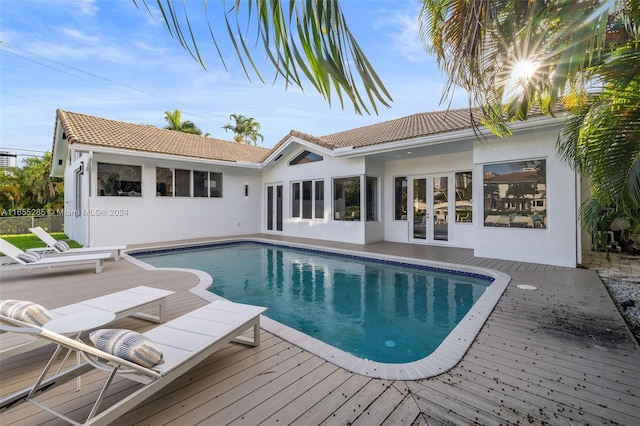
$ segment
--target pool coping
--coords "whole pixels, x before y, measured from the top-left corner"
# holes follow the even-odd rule
[[[322,247],[306,244],[287,242],[281,242],[253,237],[249,238],[234,237],[226,239],[218,239],[208,242],[189,243],[132,249],[126,252],[134,252],[193,247],[229,243],[253,242],[285,247],[297,248],[341,254],[394,262],[406,263],[490,276],[494,280],[458,324],[438,347],[429,356],[413,362],[396,364],[376,362],[355,356],[267,317],[261,315],[261,328],[333,364],[356,374],[374,378],[390,380],[417,380],[437,376],[449,370],[459,363],[475,339],[511,280],[510,275],[495,270],[465,265],[343,249]],[[212,277],[204,271],[181,268],[157,268],[124,252],[123,256],[130,262],[146,270],[172,270],[189,272],[198,276],[200,282],[189,291],[206,301],[227,300],[208,291],[213,282]]]

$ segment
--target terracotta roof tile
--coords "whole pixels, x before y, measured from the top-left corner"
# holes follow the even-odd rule
[[[239,161],[258,162],[270,151],[266,148],[258,147],[227,141],[142,125],[112,120],[61,110],[57,110],[57,117],[60,121],[70,144],[77,143],[105,147],[206,159],[235,162]]]
[[[471,114],[468,108],[454,109],[446,111],[440,111],[420,113],[388,121],[328,135],[319,138],[337,147],[362,147],[426,136],[470,128],[472,127]]]

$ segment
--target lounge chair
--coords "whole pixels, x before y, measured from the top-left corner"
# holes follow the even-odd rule
[[[510,226],[512,227],[529,228],[533,228],[534,226],[534,222],[532,217],[526,216],[515,216],[510,222]]]
[[[47,253],[52,253],[68,255],[99,253],[111,253],[113,256],[115,261],[119,260],[122,251],[126,249],[126,245],[111,246],[72,248],[67,248],[65,244],[62,244],[40,227],[33,228],[29,228],[29,230],[48,246],[44,250],[40,248],[28,250],[29,251],[43,251]]]
[[[154,394],[231,342],[236,342],[253,346],[260,345],[260,315],[266,308],[223,301],[216,301],[159,326],[143,334],[162,350],[164,362],[152,367],[145,367],[83,343],[39,327],[30,325],[8,317],[0,316],[0,327],[5,331],[32,335],[59,344],[58,348],[33,386],[0,400],[0,413],[22,402],[29,402],[72,424],[81,424],[50,408],[35,400],[37,396],[71,380],[95,368],[109,372],[104,386],[98,396],[88,417],[83,424],[100,425],[110,424]],[[98,412],[101,403],[115,376],[125,377],[144,385],[113,404],[102,412]],[[50,378],[44,379],[62,347],[81,353],[86,362],[66,370]],[[250,328],[252,332],[252,339],[242,335]]]
[[[176,292],[145,286],[137,287],[113,293],[72,304],[49,310],[54,319],[75,314],[79,312],[94,310],[112,312],[115,316],[114,320],[130,316],[136,317],[155,322],[165,323],[166,297]],[[43,339],[32,339],[7,347],[3,344],[0,352],[0,360],[24,353],[51,343]],[[157,309],[157,315],[146,312],[151,309]]]
[[[504,215],[489,215],[485,218],[484,222],[484,226],[503,227],[509,227],[510,225],[510,221],[508,216]]]
[[[14,263],[4,264],[0,265],[0,271],[21,270],[28,270],[45,267],[49,268],[57,266],[66,266],[82,264],[94,264],[96,273],[100,273],[104,265],[104,260],[111,258],[111,253],[98,253],[79,255],[70,255],[50,257],[45,257],[29,262],[26,261],[21,258],[26,253],[12,244],[0,238],[0,252],[12,259]]]

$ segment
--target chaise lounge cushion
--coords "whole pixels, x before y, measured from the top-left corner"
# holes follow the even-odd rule
[[[153,367],[164,362],[163,354],[161,348],[144,336],[134,331],[123,329],[100,329],[90,333],[89,337],[96,348],[113,355],[140,365],[149,368]]]
[[[49,311],[41,305],[28,301],[24,301],[8,299],[6,300],[0,300],[0,314],[8,317],[41,327],[49,321],[53,319],[53,317]]]
[[[69,250],[69,245],[64,241],[58,240],[54,245],[55,248],[61,252],[65,252]]]
[[[27,263],[33,263],[38,261],[38,260],[42,259],[42,257],[39,253],[35,252],[25,252],[24,253],[20,253],[17,257]]]

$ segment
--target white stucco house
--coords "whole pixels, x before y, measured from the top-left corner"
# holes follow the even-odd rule
[[[196,238],[258,234],[276,234],[362,244],[385,241],[413,244],[430,244],[473,249],[476,256],[574,267],[580,262],[583,243],[577,214],[583,192],[580,177],[558,158],[555,147],[562,119],[540,116],[514,124],[512,138],[478,138],[471,125],[467,108],[418,114],[321,137],[293,131],[269,149],[58,110],[54,133],[52,175],[65,178],[65,232],[70,238],[87,245],[137,244]]]

